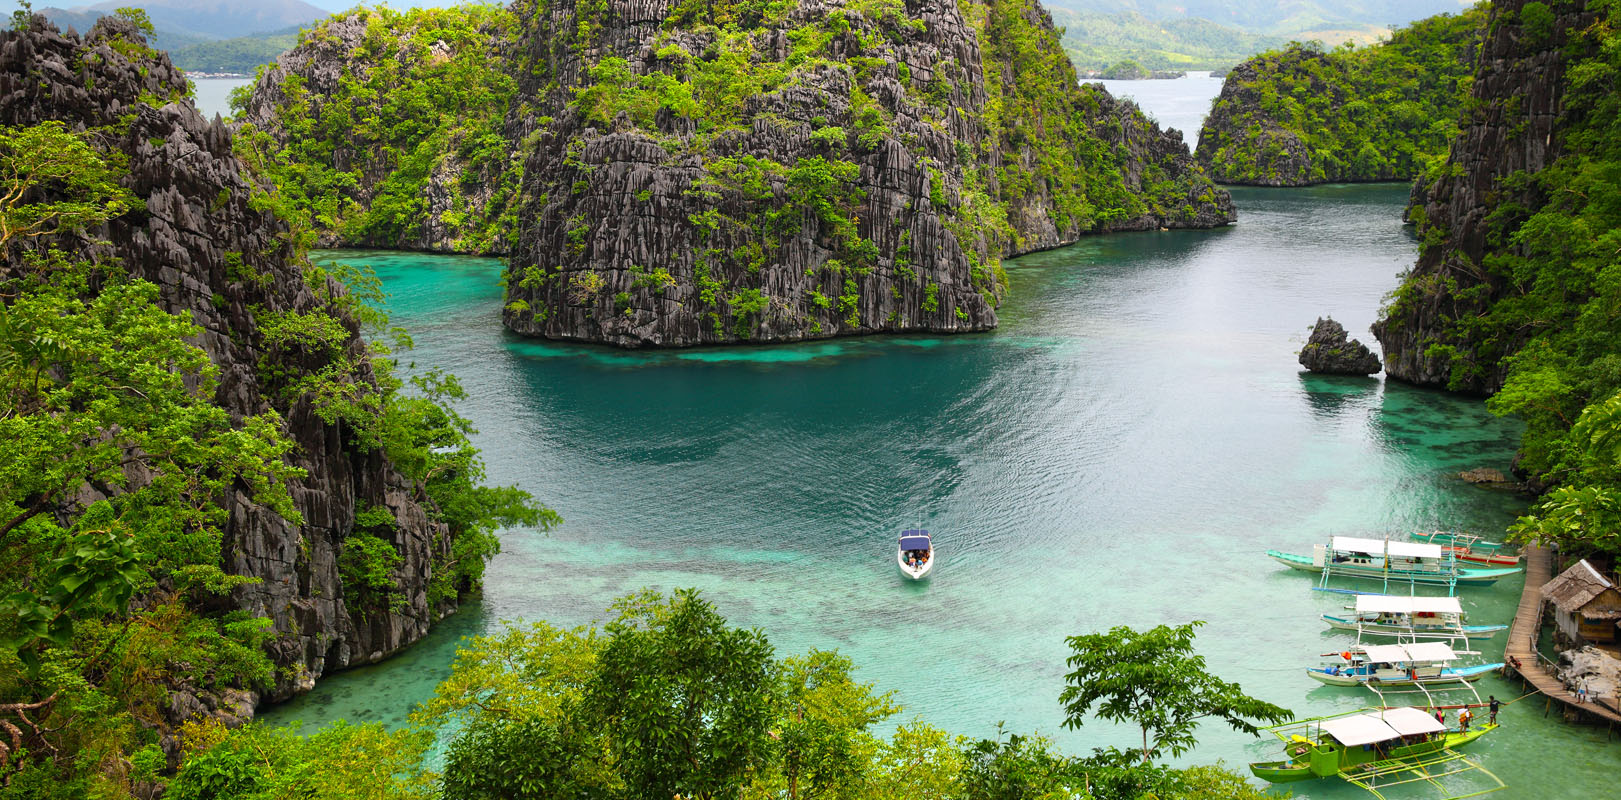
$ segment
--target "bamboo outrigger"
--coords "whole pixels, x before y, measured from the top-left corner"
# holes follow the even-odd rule
[[[1357,595],[1355,606],[1350,614],[1325,614],[1320,617],[1333,628],[1357,632],[1360,641],[1363,636],[1377,636],[1438,639],[1462,642],[1468,639],[1491,639],[1507,625],[1464,625],[1461,605],[1456,597],[1424,597],[1370,594]]]
[[[1484,664],[1459,668],[1448,666],[1459,659],[1458,653],[1441,641],[1383,645],[1358,645],[1336,655],[1349,663],[1307,669],[1309,677],[1329,685],[1342,686],[1368,686],[1379,690],[1394,687],[1460,684],[1476,681],[1485,674],[1501,668],[1501,663]]]
[[[1328,545],[1315,545],[1311,557],[1268,549],[1267,556],[1293,569],[1320,573],[1323,586],[1334,576],[1383,581],[1387,592],[1392,582],[1416,587],[1420,584],[1446,586],[1450,593],[1458,584],[1487,585],[1522,571],[1519,567],[1488,569],[1461,568],[1452,554],[1439,545],[1335,536]]]
[[[1490,722],[1473,729],[1449,729],[1439,719],[1418,708],[1402,707],[1379,710],[1369,709],[1303,720],[1267,728],[1284,743],[1286,759],[1249,764],[1252,774],[1273,783],[1337,777],[1366,790],[1384,800],[1383,789],[1424,781],[1446,791],[1438,779],[1477,771],[1496,785],[1482,790],[1446,796],[1445,800],[1473,797],[1507,788],[1499,778],[1453,749],[1469,744],[1499,726]]]

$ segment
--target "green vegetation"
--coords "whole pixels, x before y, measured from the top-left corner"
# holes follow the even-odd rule
[[[1102,230],[1150,212],[1170,218],[1191,218],[1197,211],[1187,203],[1194,175],[1171,178],[1159,163],[1145,163],[1139,192],[1128,187],[1121,167],[1126,153],[1116,141],[1122,135],[1120,118],[1103,112],[1107,94],[1093,84],[1078,85],[1074,69],[1051,32],[1033,20],[1041,19],[1035,0],[993,0],[984,3],[961,0],[959,6],[978,34],[983,50],[988,101],[983,121],[993,136],[980,153],[980,163],[992,163],[992,148],[1001,150],[998,197],[987,197],[978,187],[989,184],[984,178],[970,180],[958,208],[958,224],[972,235],[1021,243],[1006,221],[1009,208],[1027,197],[1044,195],[1051,200],[1053,221],[1059,231],[1079,233]],[[1114,114],[1129,114],[1134,124],[1147,128],[1146,118],[1134,106],[1112,107]],[[975,267],[1000,270],[1000,264]]]
[[[1172,755],[1182,756],[1196,744],[1194,734],[1198,720],[1212,716],[1228,722],[1233,728],[1253,735],[1259,731],[1252,719],[1276,724],[1292,718],[1287,710],[1244,694],[1237,684],[1224,681],[1209,672],[1202,657],[1192,652],[1195,630],[1203,621],[1175,627],[1160,626],[1143,633],[1121,626],[1107,632],[1070,637],[1067,641],[1074,653],[1066,660],[1072,671],[1065,677],[1068,685],[1059,698],[1067,714],[1066,727],[1079,727],[1096,705],[1098,716],[1109,721],[1138,723],[1142,733],[1141,757],[1145,763],[1169,750]]]
[[[450,676],[413,716],[414,729],[396,734],[341,724],[306,738],[253,726],[228,733],[215,726],[191,726],[183,732],[185,760],[168,787],[171,797],[416,798],[437,790],[445,800],[522,800],[548,798],[847,798],[851,800],[1031,800],[1133,800],[1150,795],[1168,800],[1256,800],[1268,796],[1221,767],[1170,768],[1138,754],[1106,749],[1085,757],[1066,756],[1040,735],[1007,735],[973,741],[913,720],[881,736],[880,726],[903,711],[889,695],[857,680],[854,663],[834,652],[813,650],[801,656],[778,657],[763,632],[734,628],[692,589],[666,597],[647,591],[621,599],[604,627],[561,630],[541,621],[465,642]],[[1130,648],[1153,641],[1147,648],[1193,671],[1204,666],[1188,653],[1191,625],[1139,634],[1124,627],[1098,637],[1122,637]],[[1233,686],[1203,675],[1165,682],[1184,721],[1201,701],[1243,696]],[[436,733],[451,734],[442,777],[425,772],[416,758]],[[1073,692],[1111,694],[1110,676],[1071,675]],[[385,768],[356,774],[370,754]],[[1254,709],[1271,719],[1287,713],[1261,703]],[[1223,710],[1240,720],[1247,715],[1228,705]],[[1194,687],[1223,686],[1215,696]],[[1186,729],[1176,740],[1191,745]]]
[[[170,50],[170,58],[174,65],[189,72],[228,73],[252,75],[262,66],[272,63],[277,57],[297,44],[299,36],[295,30],[283,33],[247,36],[217,41],[201,42]]]
[[[278,188],[284,214],[309,229],[334,235],[343,241],[381,246],[428,245],[428,227],[444,230],[442,244],[463,252],[503,252],[515,225],[514,206],[522,165],[503,134],[502,124],[516,86],[500,58],[498,43],[512,37],[515,20],[508,10],[474,4],[447,9],[358,8],[298,34],[300,46],[345,62],[335,93],[314,95],[299,75],[281,75],[283,100],[261,129],[246,124],[236,138],[239,154]],[[343,42],[336,33],[356,21],[365,25],[359,42]],[[448,207],[430,220],[430,197],[437,192]],[[247,101],[245,89],[232,103],[239,113]],[[258,71],[262,83],[272,67]]]
[[[1516,415],[1526,422],[1519,466],[1551,489],[1516,529],[1517,536],[1558,544],[1565,553],[1621,556],[1621,335],[1616,310],[1621,304],[1621,101],[1621,3],[1597,0],[1587,5],[1598,17],[1586,30],[1572,31],[1561,91],[1560,157],[1538,173],[1516,172],[1499,183],[1485,225],[1485,252],[1478,262],[1454,250],[1444,225],[1420,219],[1426,260],[1441,261],[1440,271],[1415,271],[1393,296],[1385,317],[1398,326],[1421,310],[1435,315],[1435,339],[1419,344],[1449,367],[1452,384],[1460,389],[1491,385],[1495,376],[1502,376],[1501,388],[1487,401],[1492,412]],[[1498,25],[1521,25],[1545,44],[1551,20],[1540,2],[1497,20]],[[1520,101],[1512,100],[1507,115],[1512,122]],[[1521,125],[1507,132],[1512,138],[1526,135]]]
[[[1292,185],[1338,181],[1411,180],[1445,156],[1469,91],[1479,41],[1486,21],[1484,4],[1456,15],[1438,15],[1394,32],[1389,41],[1365,47],[1347,45],[1325,52],[1316,44],[1291,43],[1287,48],[1257,55],[1231,76],[1200,134],[1198,158],[1218,181],[1249,184]]]
[[[1147,70],[1209,70],[1229,68],[1256,53],[1281,47],[1286,43],[1282,37],[1255,33],[1180,14],[1156,21],[1135,12],[1105,14],[1076,12],[1054,7],[1052,14],[1054,23],[1062,29],[1062,46],[1078,70],[1100,72],[1125,61],[1132,61]]]
[[[0,129],[0,245],[8,261],[0,287],[0,643],[0,798],[141,797],[169,769],[158,744],[174,694],[266,689],[278,678],[266,648],[274,637],[269,621],[232,608],[229,592],[256,579],[226,573],[222,550],[228,498],[236,491],[296,527],[303,521],[288,489],[305,475],[288,461],[295,445],[276,409],[239,419],[214,402],[217,368],[196,342],[204,332],[190,317],[162,310],[158,285],[128,276],[117,260],[59,249],[144,205],[124,187],[125,156],[98,148],[123,136],[117,125],[80,134],[50,121],[33,127]],[[487,488],[469,424],[446,405],[461,396],[453,380],[433,373],[415,378],[408,394],[386,347],[365,347],[349,332],[355,322],[381,333],[387,321],[365,303],[378,299],[375,279],[340,266],[304,266],[321,305],[302,311],[255,310],[263,327],[237,332],[268,354],[258,367],[274,409],[309,402],[328,422],[341,421],[349,446],[390,459],[452,541],[435,563],[430,598],[437,603],[476,587],[500,525],[549,526],[557,517],[515,488]],[[395,524],[391,511],[361,507],[339,562],[352,612],[366,614],[400,602],[391,573],[401,558],[387,539]],[[299,779],[318,788],[388,762],[409,768],[408,749],[378,752],[345,764],[332,757],[394,739],[368,727],[324,733],[308,742],[265,732],[262,741],[322,757],[325,771]],[[258,743],[237,740],[236,751],[212,750],[210,766],[196,766],[196,797],[241,796],[257,785],[272,797],[289,777]],[[227,266],[252,298],[272,282],[233,253]]]

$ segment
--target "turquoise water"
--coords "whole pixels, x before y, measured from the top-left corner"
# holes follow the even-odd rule
[[[1349,640],[1327,633],[1316,616],[1345,604],[1346,597],[1308,591],[1313,579],[1263,558],[1267,547],[1303,552],[1332,534],[1374,534],[1441,527],[1499,532],[1522,507],[1516,498],[1462,484],[1454,473],[1477,466],[1508,468],[1518,428],[1486,413],[1478,401],[1371,379],[1304,376],[1294,361],[1311,321],[1330,312],[1361,338],[1416,246],[1398,220],[1407,189],[1396,185],[1236,191],[1242,222],[1224,231],[1121,234],[1015,260],[1000,329],[983,335],[827,341],[793,346],[646,353],[518,339],[499,327],[499,265],[491,260],[374,252],[331,255],[375,268],[391,294],[390,312],[416,338],[415,367],[442,366],[461,376],[493,481],[521,483],[559,511],[567,522],[549,535],[509,530],[483,597],[398,659],[325,679],[314,693],[263,714],[273,723],[363,719],[397,723],[446,674],[457,640],[512,620],[543,619],[570,625],[598,620],[613,598],[641,587],[699,586],[735,624],[762,627],[781,653],[838,647],[915,716],[965,735],[992,735],[998,722],[1050,734],[1071,752],[1133,742],[1136,732],[1099,722],[1073,732],[1060,729],[1066,634],[1205,619],[1198,646],[1213,671],[1305,716],[1359,707],[1368,695],[1316,685],[1302,669]],[[1545,720],[1534,698],[1508,708],[1505,727],[1473,749],[1522,796],[1534,784],[1546,797],[1612,797],[1619,752],[1600,732]],[[936,531],[941,563],[927,584],[903,582],[892,563],[895,532],[917,524]],[[1270,744],[1212,725],[1188,761],[1272,759]],[[1461,592],[1475,621],[1506,621],[1518,597],[1520,581]],[[1363,797],[1362,793],[1321,783],[1292,786],[1301,797]],[[1480,691],[1513,698],[1518,687],[1488,677]]]

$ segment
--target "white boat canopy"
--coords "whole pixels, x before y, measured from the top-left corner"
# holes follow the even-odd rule
[[[1429,713],[1413,707],[1398,707],[1383,711],[1383,719],[1390,727],[1402,735],[1409,736],[1441,732],[1446,730],[1446,726]]]
[[[1321,723],[1321,729],[1345,746],[1357,746],[1394,740],[1401,737],[1440,732],[1446,730],[1445,726],[1430,715],[1416,708],[1400,707],[1382,711],[1326,720]]]
[[[1371,713],[1335,719],[1325,720],[1321,723],[1322,730],[1347,747],[1394,740],[1402,735],[1381,719],[1377,713]]]
[[[1350,552],[1374,555],[1387,555],[1395,557],[1440,559],[1444,553],[1442,545],[1336,536],[1331,538],[1330,549],[1336,552]]]
[[[1386,613],[1409,614],[1415,613],[1462,614],[1462,608],[1456,597],[1417,597],[1367,594],[1356,596],[1356,610],[1360,613]]]
[[[1449,645],[1439,642],[1384,645],[1367,645],[1362,648],[1368,659],[1375,662],[1402,663],[1435,662],[1448,662],[1457,660],[1457,656]]]

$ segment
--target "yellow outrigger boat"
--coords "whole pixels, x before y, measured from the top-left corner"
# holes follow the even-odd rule
[[[1250,763],[1250,770],[1256,776],[1273,783],[1337,777],[1366,790],[1383,800],[1382,788],[1425,781],[1441,788],[1440,778],[1468,773],[1482,774],[1493,784],[1489,788],[1448,796],[1446,800],[1474,797],[1507,788],[1499,778],[1455,750],[1498,728],[1491,722],[1471,729],[1449,729],[1434,716],[1416,707],[1368,709],[1331,716],[1314,718],[1266,728],[1285,743],[1285,760]]]

